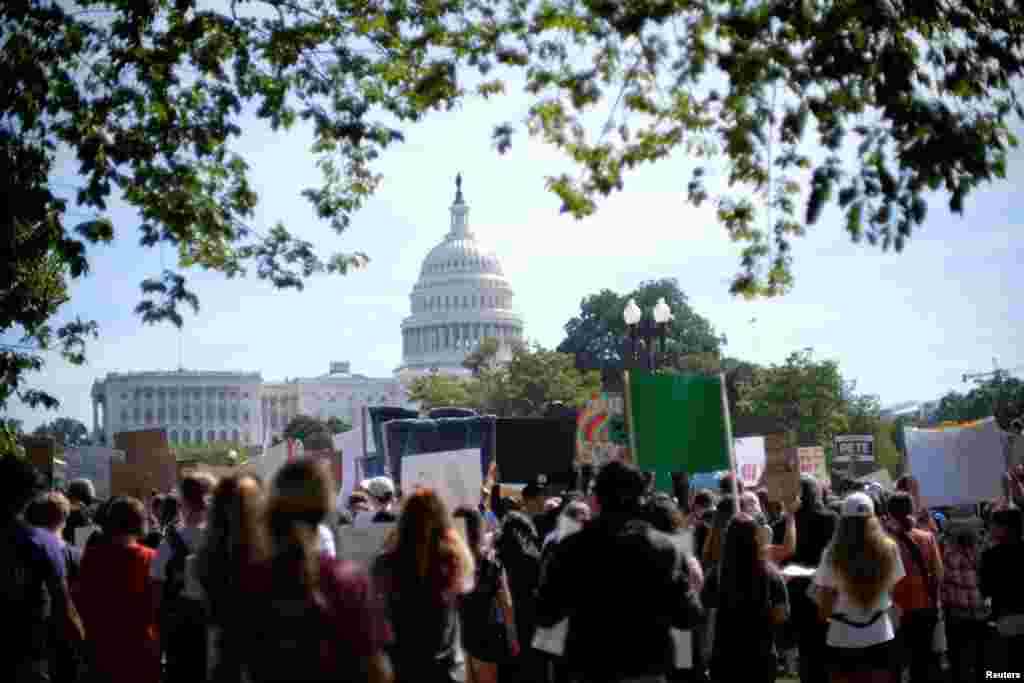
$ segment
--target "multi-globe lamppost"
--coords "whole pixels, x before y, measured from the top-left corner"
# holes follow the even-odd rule
[[[666,360],[665,345],[669,329],[674,316],[664,298],[660,297],[652,310],[650,318],[644,316],[642,310],[632,298],[626,304],[623,314],[628,336],[623,355],[624,369],[640,369],[654,371]],[[655,340],[659,342],[655,350]]]

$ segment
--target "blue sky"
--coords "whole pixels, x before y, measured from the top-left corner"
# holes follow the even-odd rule
[[[993,357],[1005,368],[1024,364],[1018,348],[1024,325],[1022,285],[1024,194],[1017,192],[1024,169],[1024,154],[1015,154],[1008,180],[985,187],[968,200],[964,217],[952,217],[943,201],[931,201],[928,218],[901,255],[850,243],[833,208],[794,247],[796,287],[782,299],[746,303],[728,295],[728,281],[738,266],[739,248],[730,242],[709,207],[696,209],[683,203],[691,163],[683,154],[626,176],[626,190],[602,202],[598,215],[580,222],[558,213],[558,200],[545,189],[544,178],[569,168],[555,151],[520,134],[508,155],[500,156],[489,143],[492,124],[515,117],[524,102],[513,97],[496,103],[475,102],[407,130],[408,142],[389,151],[378,168],[385,178],[378,192],[341,237],[317,219],[300,191],[319,182],[307,130],[300,126],[279,135],[249,116],[237,148],[247,156],[261,200],[255,223],[263,228],[280,219],[327,252],[362,249],[373,259],[366,270],[345,276],[319,276],[303,292],[279,292],[254,277],[232,281],[201,271],[188,273],[202,302],[199,315],[187,315],[185,329],[143,326],[132,310],[139,300],[139,281],[175,264],[171,248],[144,250],[138,247],[137,214],[114,202],[111,213],[119,238],[113,246],[92,249],[92,274],[76,284],[65,314],[97,319],[102,336],[89,347],[89,364],[74,368],[53,357],[33,384],[56,394],[64,405],[55,413],[11,406],[11,416],[25,420],[27,429],[61,414],[91,423],[91,381],[113,371],[173,369],[179,365],[179,343],[185,368],[260,371],[266,381],[325,373],[331,360],[350,360],[354,371],[374,376],[388,376],[400,362],[399,323],[409,311],[408,297],[425,254],[446,234],[455,173],[462,171],[471,224],[480,241],[495,249],[516,292],[516,306],[525,317],[527,336],[551,348],[562,340],[563,328],[583,297],[606,287],[625,292],[647,278],[677,277],[695,309],[728,336],[727,354],[763,363],[781,362],[793,350],[812,346],[819,356],[838,360],[845,377],[856,380],[859,391],[878,394],[884,404],[934,398],[951,389],[965,389],[961,373],[991,370]],[[62,162],[58,182],[74,185],[76,164]]]

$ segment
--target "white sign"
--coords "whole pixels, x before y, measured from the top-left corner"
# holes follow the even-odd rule
[[[374,560],[380,555],[383,548],[390,535],[395,531],[397,525],[389,523],[373,523],[363,527],[357,527],[350,525],[343,526],[338,529],[336,543],[337,559],[356,562],[368,568],[372,567]]]
[[[935,429],[904,428],[910,472],[919,482],[922,503],[928,507],[970,504],[997,499],[1001,494],[1002,478],[1006,470],[1006,452],[1007,434],[1000,429],[992,417],[967,426]]]
[[[342,463],[339,499],[346,504],[354,489],[356,476],[355,466],[356,458],[361,457],[362,445],[362,429],[357,427],[347,432],[333,436],[333,446],[335,451],[339,451]]]
[[[401,488],[406,495],[421,487],[431,488],[442,498],[450,512],[461,506],[467,506],[476,510],[480,503],[483,480],[479,448],[406,456],[401,459]]]
[[[735,447],[736,466],[740,480],[746,485],[755,486],[760,480],[765,467],[766,459],[765,440],[763,436],[752,436],[734,439]]]

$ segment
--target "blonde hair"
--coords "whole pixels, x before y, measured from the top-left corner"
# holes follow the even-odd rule
[[[881,594],[891,588],[891,581],[896,569],[896,549],[894,541],[886,534],[875,515],[864,517],[850,516],[839,519],[835,536],[829,549],[831,563],[841,589],[848,594],[855,605],[864,608],[874,605]]]

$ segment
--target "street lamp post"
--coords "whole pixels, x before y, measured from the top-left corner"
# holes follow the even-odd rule
[[[652,311],[653,323],[650,318],[643,317],[643,312],[632,297],[628,302],[623,312],[629,338],[629,343],[624,360],[626,368],[652,370],[657,370],[659,355],[664,356],[668,329],[674,317],[663,296],[657,302]],[[655,338],[658,340],[658,354],[654,348]]]

